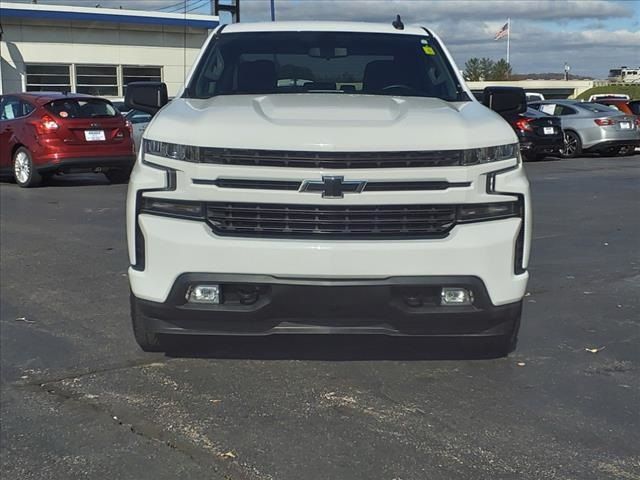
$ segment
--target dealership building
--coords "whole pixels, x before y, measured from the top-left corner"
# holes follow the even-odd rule
[[[2,0],[0,4],[0,92],[4,94],[27,91],[67,91],[111,97],[122,97],[128,82],[150,80],[166,82],[171,96],[176,94],[210,31],[219,24],[218,16],[169,13],[164,12],[15,3]]]

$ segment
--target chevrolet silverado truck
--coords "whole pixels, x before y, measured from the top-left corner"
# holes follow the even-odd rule
[[[531,227],[529,188],[514,131],[498,114],[524,112],[527,101],[523,89],[488,88],[481,104],[466,86],[449,52],[431,29],[416,26],[330,22],[279,22],[225,25],[211,33],[177,97],[168,104],[166,85],[158,82],[129,84],[126,99],[128,107],[155,114],[145,133],[129,183],[127,221],[133,330],[138,343],[146,352],[166,349],[166,340],[175,335],[259,335],[299,333],[472,337],[501,356],[515,349],[528,273]]]

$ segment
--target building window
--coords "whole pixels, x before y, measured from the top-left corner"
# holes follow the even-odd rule
[[[58,64],[26,64],[26,91],[48,91],[71,92],[71,87],[70,66]]]
[[[123,78],[123,92],[126,91],[127,84],[131,82],[148,81],[156,81],[158,82],[162,80],[162,67],[142,66],[122,66]]]
[[[118,96],[118,83],[117,66],[113,65],[76,65],[76,92],[86,94],[102,96]]]

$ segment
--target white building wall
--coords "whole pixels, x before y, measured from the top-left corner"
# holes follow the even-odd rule
[[[162,66],[163,81],[167,83],[170,95],[175,95],[182,85],[186,74],[189,70],[208,34],[204,29],[186,29],[179,27],[95,23],[90,25],[69,21],[56,21],[54,26],[41,21],[12,19],[2,20],[4,34],[0,43],[2,88],[1,93],[23,92],[25,85],[25,63],[47,63],[107,65]]]

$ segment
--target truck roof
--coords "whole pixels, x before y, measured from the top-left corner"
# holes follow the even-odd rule
[[[335,21],[285,21],[271,22],[239,23],[231,24],[226,26],[223,33],[257,32],[294,31],[319,31],[375,33],[383,33],[413,35],[425,35],[425,29],[418,25],[405,25],[404,30],[398,30],[392,26],[393,19],[391,16],[388,23],[347,22]]]

